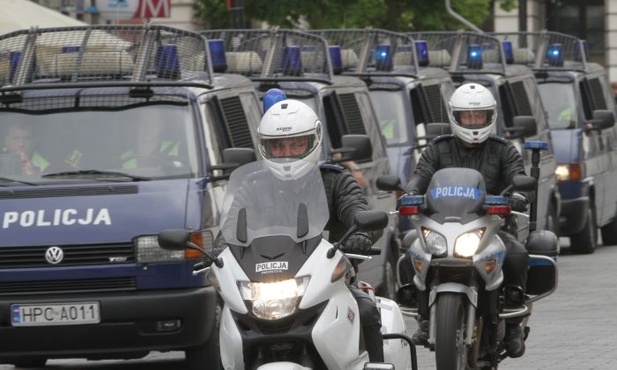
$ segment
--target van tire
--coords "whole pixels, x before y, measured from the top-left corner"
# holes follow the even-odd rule
[[[601,234],[603,245],[610,246],[617,245],[617,214],[609,223],[601,227]]]
[[[223,369],[221,360],[220,351],[219,331],[222,312],[222,308],[219,303],[216,306],[215,325],[206,343],[185,349],[185,365],[187,370],[218,370]]]
[[[38,368],[45,367],[45,365],[47,361],[48,360],[44,358],[40,358],[30,359],[24,358],[22,359],[16,360],[12,362],[12,365],[16,368]]]
[[[597,246],[598,236],[598,231],[595,212],[595,208],[592,204],[588,210],[587,221],[582,230],[578,233],[570,237],[570,248],[573,253],[578,254],[593,254]]]

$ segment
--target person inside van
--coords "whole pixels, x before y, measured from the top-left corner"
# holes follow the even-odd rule
[[[525,174],[523,158],[511,142],[492,134],[495,128],[497,111],[495,98],[489,90],[479,84],[469,82],[459,87],[450,98],[448,112],[452,134],[436,137],[425,149],[406,188],[408,194],[424,194],[434,173],[440,169],[451,167],[463,167],[477,170],[483,175],[488,194],[499,194],[511,183],[514,176]],[[524,303],[524,296],[527,279],[528,254],[524,246],[511,234],[503,230],[498,233],[506,247],[506,257],[503,261],[505,302],[507,308],[520,308]],[[508,319],[506,330],[507,353],[512,359],[524,355],[525,347],[522,324],[522,319]],[[428,312],[424,312],[426,307],[419,307],[418,330],[412,338],[415,344],[424,345],[428,339]],[[510,204],[515,211],[523,211],[527,210],[527,200],[524,195],[516,193],[510,196]]]
[[[3,153],[18,155],[21,167],[21,171],[23,174],[34,175],[39,175],[49,166],[49,162],[41,155],[34,150],[33,137],[33,132],[31,126],[25,123],[17,123],[17,122],[10,125],[7,130],[4,139],[4,144]]]
[[[122,165],[122,169],[131,169],[143,167],[155,167],[166,166],[181,167],[182,163],[176,160],[179,155],[180,147],[180,142],[176,140],[172,140],[164,137],[164,129],[163,124],[160,120],[148,121],[143,120],[135,123],[135,129],[132,135],[134,140],[132,148],[124,152],[121,157]]]

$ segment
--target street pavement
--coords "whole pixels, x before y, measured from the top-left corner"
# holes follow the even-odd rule
[[[531,332],[527,342],[526,354],[521,358],[504,360],[500,365],[500,369],[517,370],[617,370],[617,314],[617,289],[615,282],[617,278],[617,246],[607,247],[600,246],[593,255],[571,255],[567,247],[567,239],[562,239],[563,252],[558,261],[560,271],[557,291],[552,295],[536,303],[530,320]],[[181,370],[183,354],[179,351],[170,353],[154,353],[142,360],[116,361],[50,360],[46,369],[63,370],[171,370]],[[419,370],[435,369],[433,353],[424,348],[417,347]],[[409,321],[409,335],[416,330],[414,322]],[[13,369],[12,365],[0,365],[1,370]]]

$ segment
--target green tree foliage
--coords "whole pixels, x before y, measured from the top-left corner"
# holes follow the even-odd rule
[[[449,30],[467,28],[463,24],[451,16],[446,10],[445,1],[439,0],[243,0],[245,27],[262,22],[283,28],[298,28],[305,24],[312,28],[363,28],[367,27],[380,28],[398,31],[423,30]],[[482,25],[490,15],[492,6],[495,1],[506,11],[516,8],[519,0],[451,0],[451,6],[460,15],[475,25]],[[202,22],[204,28],[233,28],[232,12],[226,8],[226,0],[195,0],[196,19]]]

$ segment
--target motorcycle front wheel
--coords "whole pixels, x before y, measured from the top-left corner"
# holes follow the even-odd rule
[[[462,294],[448,293],[441,293],[437,301],[435,344],[436,370],[465,370],[467,362],[467,350],[464,342],[466,330],[466,313],[464,300]]]

